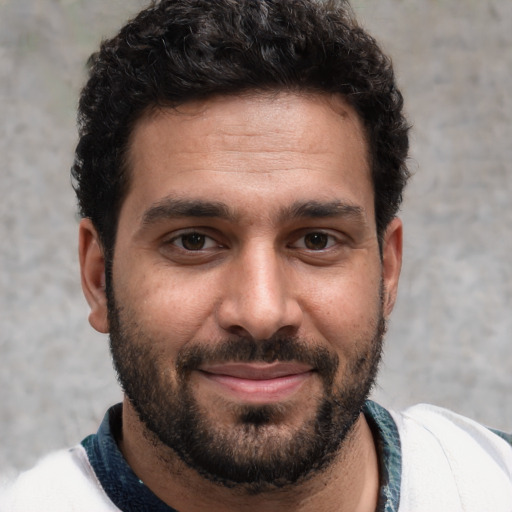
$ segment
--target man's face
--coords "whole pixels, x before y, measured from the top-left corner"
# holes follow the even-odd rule
[[[393,221],[384,240],[382,261],[377,240],[367,145],[359,119],[351,107],[338,98],[282,93],[274,96],[220,97],[156,113],[141,120],[135,127],[128,156],[132,183],[120,212],[109,301],[109,327],[114,360],[123,388],[144,425],[186,462],[208,478],[229,485],[238,483],[253,484],[253,490],[292,483],[327,465],[358,418],[361,407],[373,383],[380,355],[385,318],[392,308],[400,260],[400,224]],[[100,314],[92,313],[90,322],[101,330]]]

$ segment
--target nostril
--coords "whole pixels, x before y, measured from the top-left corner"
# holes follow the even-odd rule
[[[268,339],[275,336],[286,337],[295,337],[299,330],[299,325],[285,325],[281,326],[265,325],[265,322],[259,322],[258,324],[252,327],[245,327],[235,324],[222,327],[226,332],[234,336],[241,338],[250,338],[258,340]]]
[[[225,330],[231,334],[241,338],[244,338],[251,337],[251,334],[245,329],[241,326],[237,325],[232,325],[234,326],[231,326],[226,329]]]

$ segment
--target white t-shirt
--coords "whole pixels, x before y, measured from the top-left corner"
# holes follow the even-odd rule
[[[389,412],[373,402],[367,402],[364,412],[375,438],[379,455],[381,486],[378,512],[512,512],[512,437],[497,434],[471,420],[444,409],[426,405],[417,405],[401,413]],[[91,512],[134,511],[171,512],[175,510],[163,503],[134,475],[119,451],[112,432],[120,429],[121,408],[119,404],[108,412],[97,434],[87,438],[79,445],[69,450],[62,450],[46,456],[31,470],[23,473],[0,493],[0,512]]]

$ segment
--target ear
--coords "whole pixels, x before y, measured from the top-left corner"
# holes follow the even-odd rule
[[[399,279],[402,261],[402,244],[403,230],[402,221],[398,218],[394,218],[389,224],[385,232],[382,245],[382,275],[384,287],[384,314],[387,319],[393,309],[396,299]]]
[[[86,218],[81,220],[79,227],[79,258],[81,274],[81,281],[83,292],[90,308],[89,322],[93,328],[102,333],[109,332],[107,312],[107,301],[105,287],[105,262],[103,250],[99,238],[98,234],[90,219]]]

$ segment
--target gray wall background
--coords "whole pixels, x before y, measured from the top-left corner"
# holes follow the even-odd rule
[[[399,408],[424,400],[445,406],[493,426],[512,431],[512,316],[510,312],[512,300],[512,200],[512,4],[511,0],[358,0],[353,5],[360,18],[393,57],[413,128],[411,168],[415,174],[408,189],[402,215],[405,223],[405,260],[398,302],[388,335],[384,363],[375,396],[385,405]],[[80,291],[77,257],[75,204],[68,174],[75,142],[75,106],[84,75],[84,60],[96,47],[101,37],[110,34],[145,3],[139,0],[0,0],[0,472],[8,474],[30,465],[49,450],[74,444],[96,429],[107,407],[121,397],[110,363],[106,338],[95,333],[87,323],[88,309]]]

